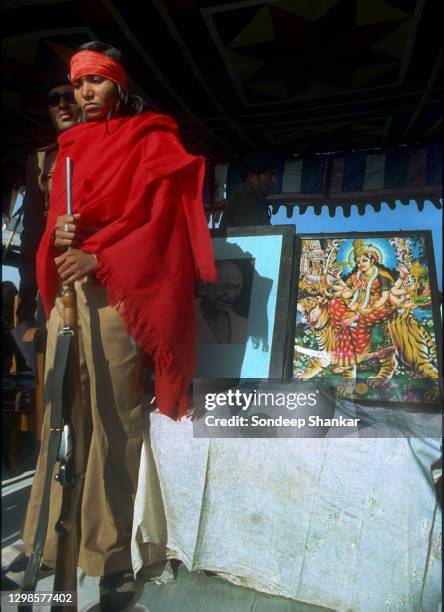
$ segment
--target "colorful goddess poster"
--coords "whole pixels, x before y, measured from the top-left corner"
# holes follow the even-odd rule
[[[340,396],[363,401],[414,403],[439,403],[439,381],[437,348],[439,319],[436,300],[436,282],[430,234],[425,232],[339,235],[305,235],[301,239],[293,377],[297,379],[315,379],[333,384]]]

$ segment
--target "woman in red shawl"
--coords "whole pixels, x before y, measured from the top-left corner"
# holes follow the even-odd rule
[[[61,284],[75,282],[78,303],[82,375],[82,424],[91,442],[87,460],[81,518],[80,566],[88,575],[100,576],[101,609],[117,610],[127,606],[135,590],[130,553],[132,518],[142,435],[142,364],[146,356],[154,366],[156,399],[161,412],[175,419],[187,413],[188,388],[193,375],[195,359],[194,308],[194,281],[198,277],[205,281],[215,280],[216,272],[201,199],[204,159],[189,155],[178,141],[177,127],[171,118],[144,110],[142,100],[128,95],[127,77],[120,52],[106,44],[96,42],[83,45],[70,61],[70,77],[84,121],[60,137],[47,228],[37,255],[37,279],[48,316],[47,384],[49,388],[57,332],[61,325],[62,309],[59,296]],[[45,431],[23,535],[26,554],[30,554],[46,464],[47,426]],[[49,565],[54,564],[56,540],[52,530],[59,511],[60,485],[54,485],[48,533],[43,560]],[[66,216],[65,158],[73,159],[73,216]]]

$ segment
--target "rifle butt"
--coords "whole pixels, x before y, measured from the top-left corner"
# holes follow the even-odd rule
[[[77,485],[71,497],[72,509],[73,511],[71,516],[66,516],[64,521],[59,520],[55,527],[58,534],[58,540],[57,555],[53,587],[53,592],[62,593],[70,592],[75,594],[74,600],[77,600],[77,568],[80,543],[80,530],[79,525],[80,505],[83,487],[83,483]],[[76,604],[64,602],[52,605],[51,612],[71,611]]]

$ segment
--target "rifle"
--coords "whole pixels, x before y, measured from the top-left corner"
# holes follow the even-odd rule
[[[84,437],[81,433],[81,424],[77,422],[77,428],[73,411],[73,407],[81,403],[81,386],[79,366],[79,345],[77,305],[75,287],[73,283],[63,287],[62,298],[64,309],[63,313],[64,325],[61,333],[71,335],[71,341],[70,360],[67,367],[69,373],[67,394],[68,400],[64,404],[64,427],[59,454],[59,471],[55,478],[63,488],[62,503],[58,520],[55,527],[58,537],[57,555],[53,591],[77,591],[77,565],[80,541],[80,512],[84,481],[85,455],[86,450]],[[68,157],[66,161],[67,189],[67,214],[72,216],[72,197],[71,184],[72,162]],[[66,609],[70,606],[61,604],[50,607],[52,612]]]
[[[55,528],[58,535],[58,541],[53,592],[68,591],[77,592],[77,563],[79,547],[79,514],[83,490],[85,450],[84,437],[75,433],[80,433],[79,423],[74,427],[75,420],[74,408],[81,400],[76,293],[73,284],[63,286],[62,301],[64,306],[63,327],[58,335],[54,361],[50,424],[51,431],[48,448],[47,469],[32,553],[26,570],[22,592],[34,592],[36,585],[48,528],[49,502],[52,476],[56,462],[59,461],[59,471],[54,477],[63,488],[61,509]],[[72,215],[72,196],[71,187],[72,165],[71,158],[66,159],[67,191],[67,214]],[[51,612],[68,609],[72,604],[60,602],[52,605]],[[31,610],[30,605],[18,607],[23,612]]]

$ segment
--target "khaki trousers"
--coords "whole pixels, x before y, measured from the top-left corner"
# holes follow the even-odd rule
[[[127,335],[118,312],[109,306],[106,289],[91,276],[76,283],[79,326],[82,404],[74,408],[72,419],[83,431],[86,438],[85,479],[81,511],[81,532],[79,565],[87,575],[100,576],[131,568],[130,548],[134,502],[137,483],[143,427],[142,400],[143,392],[142,369],[142,355],[134,346]],[[47,459],[50,409],[48,400],[51,396],[52,373],[57,334],[62,325],[63,307],[58,297],[49,319],[45,375],[45,413],[42,436],[42,442],[23,531],[26,555],[30,555],[37,522]],[[60,510],[62,487],[54,480],[51,489],[50,518],[43,560],[49,565],[55,565],[57,540],[54,528]]]

